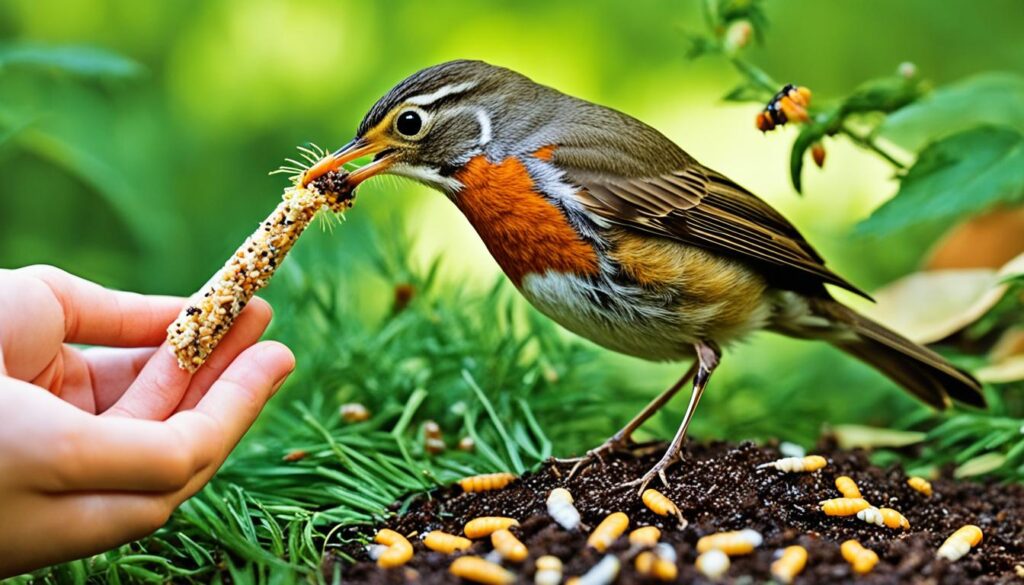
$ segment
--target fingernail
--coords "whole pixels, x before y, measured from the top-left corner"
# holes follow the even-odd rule
[[[287,371],[283,376],[281,376],[278,380],[273,386],[271,391],[271,395],[275,395],[294,370],[294,369]]]

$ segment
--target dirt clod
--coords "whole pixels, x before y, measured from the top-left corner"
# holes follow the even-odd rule
[[[661,456],[661,449],[647,449],[642,456],[616,455],[585,469],[569,482],[564,481],[570,466],[551,462],[497,491],[465,493],[456,485],[418,497],[404,513],[389,520],[387,527],[411,537],[416,552],[406,571],[378,569],[359,544],[329,545],[359,560],[341,569],[347,583],[395,584],[411,582],[428,583],[460,583],[447,571],[453,557],[425,549],[419,537],[434,529],[461,535],[465,522],[478,516],[510,516],[521,522],[513,531],[529,549],[529,558],[521,563],[504,563],[523,583],[533,583],[534,562],[542,555],[553,555],[563,560],[565,577],[582,575],[604,556],[585,546],[589,531],[611,512],[622,511],[630,517],[630,529],[647,525],[660,527],[663,541],[675,548],[679,565],[678,583],[711,583],[694,569],[697,539],[718,531],[752,528],[764,535],[764,544],[749,555],[734,558],[722,583],[758,583],[771,581],[770,567],[778,549],[799,544],[809,552],[807,566],[794,584],[834,583],[959,585],[1020,582],[1016,568],[1024,563],[1024,486],[956,482],[947,477],[933,481],[934,494],[929,498],[911,488],[902,469],[871,467],[864,452],[824,452],[829,464],[818,472],[788,474],[755,466],[781,457],[776,449],[747,444],[689,444],[682,461],[669,468],[669,486],[653,485],[679,506],[688,525],[681,529],[676,518],[659,516],[647,509],[635,491],[616,488],[642,475]],[[868,502],[897,509],[909,519],[910,530],[897,530],[868,524],[854,517],[827,517],[818,509],[818,501],[839,496],[834,484],[836,476],[853,477]],[[572,492],[584,526],[575,532],[566,532],[548,516],[545,503],[549,491],[562,486]],[[936,558],[936,550],[948,536],[965,524],[975,524],[985,532],[983,542],[955,564]],[[851,537],[878,554],[880,560],[871,573],[858,577],[841,555],[840,544]],[[623,561],[618,584],[651,582],[636,574],[627,538],[621,537],[607,550]],[[484,556],[492,550],[490,539],[480,539],[463,554]],[[324,571],[332,573],[340,556],[332,553]]]

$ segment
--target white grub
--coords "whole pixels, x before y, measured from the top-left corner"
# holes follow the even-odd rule
[[[885,525],[883,516],[881,512],[877,507],[872,506],[859,511],[856,515],[857,518],[867,523],[881,526]]]
[[[608,554],[576,581],[576,585],[609,585],[615,581],[620,571],[621,563],[619,559],[613,554]]]
[[[369,544],[365,546],[368,555],[372,560],[376,560],[389,548],[387,545],[379,544]]]
[[[716,581],[724,576],[727,572],[731,563],[728,555],[718,549],[711,549],[699,555],[696,560],[695,565],[699,572],[710,579]]]
[[[188,302],[177,318],[168,328],[167,341],[181,368],[193,373],[203,364],[256,292],[268,284],[271,277],[315,215],[326,204],[334,209],[340,206],[338,200],[311,189],[292,187],[285,190],[282,202],[230,258],[225,264]]]
[[[758,465],[757,469],[771,468],[786,473],[790,473],[813,472],[826,466],[827,462],[823,457],[815,455],[800,457],[786,457],[770,462]]]
[[[562,582],[563,570],[563,562],[557,557],[549,555],[545,555],[537,559],[535,566],[536,570],[534,580],[535,585],[558,585]]]
[[[579,526],[581,518],[579,512],[575,507],[572,495],[565,488],[556,488],[550,492],[546,501],[547,509],[550,516],[561,526],[565,529],[570,531],[574,530]]]

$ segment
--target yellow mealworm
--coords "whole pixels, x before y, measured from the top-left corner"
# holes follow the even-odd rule
[[[643,492],[641,498],[646,507],[656,514],[663,516],[674,515],[682,522],[682,516],[680,511],[676,504],[666,496],[654,489],[648,489]]]
[[[661,536],[661,531],[657,527],[651,526],[645,526],[632,531],[629,536],[629,543],[635,546],[648,547],[652,547],[657,544]]]
[[[469,521],[465,526],[464,531],[465,536],[471,539],[477,539],[491,535],[495,530],[506,529],[512,526],[518,526],[519,522],[513,518],[501,517],[479,517]]]
[[[458,577],[485,585],[507,585],[515,582],[516,578],[514,574],[497,564],[476,556],[463,556],[454,560],[449,568],[449,572]]]
[[[468,549],[473,544],[469,539],[437,530],[429,532],[424,538],[423,542],[426,547],[434,551],[447,554]]]
[[[954,562],[966,555],[971,549],[979,544],[982,540],[983,534],[980,528],[974,525],[965,525],[956,531],[944,541],[936,553],[938,557]]]
[[[847,476],[840,476],[835,479],[835,486],[844,498],[857,498],[864,499],[855,481],[851,478]]]
[[[507,529],[500,529],[495,531],[491,535],[491,539],[494,549],[505,559],[514,562],[520,562],[524,560],[528,557],[528,551],[526,546],[513,534]]]
[[[771,564],[771,573],[775,579],[782,583],[787,584],[791,583],[804,569],[807,563],[808,553],[804,547],[797,545],[793,545],[783,549],[781,556]]]
[[[921,493],[927,497],[931,497],[933,490],[931,483],[922,477],[913,476],[907,480],[908,485],[913,489]]]
[[[869,573],[879,561],[878,555],[873,551],[864,547],[857,541],[852,539],[843,542],[840,547],[842,556],[851,566],[854,572],[860,575]]]
[[[757,466],[758,469],[765,468],[772,468],[786,473],[813,472],[819,470],[827,465],[826,459],[821,456],[813,455],[802,457],[789,457],[766,463]]]
[[[763,536],[753,529],[744,529],[737,531],[721,532],[701,537],[697,543],[697,552],[702,553],[712,550],[720,550],[730,556],[736,556],[748,554],[763,543]]]
[[[636,556],[635,567],[640,575],[653,578],[657,580],[669,582],[675,580],[678,574],[677,559],[674,549],[669,544],[662,543],[657,545],[653,551],[645,551]]]
[[[401,566],[408,562],[413,557],[413,549],[411,543],[402,535],[390,529],[382,529],[375,535],[375,542],[388,548],[377,557],[377,565],[383,568],[389,568]]]
[[[623,512],[615,512],[606,517],[592,532],[587,541],[588,546],[594,548],[600,552],[604,552],[607,548],[625,532],[629,525],[629,518]]]
[[[465,478],[459,480],[459,484],[465,492],[481,492],[495,490],[503,488],[516,479],[516,476],[511,473],[503,472],[501,473],[495,473],[478,475]]]
[[[536,561],[534,581],[535,585],[558,585],[562,582],[563,566],[562,561],[557,557],[549,555],[539,557]]]
[[[908,520],[896,510],[889,508],[877,508],[870,506],[857,512],[857,518],[868,523],[884,526],[894,529],[898,528],[909,529],[910,525]]]
[[[555,520],[555,522],[567,530],[575,530],[579,525],[581,520],[579,511],[575,508],[573,498],[569,491],[563,488],[555,488],[550,493],[546,501],[547,510],[549,515]]]
[[[712,549],[700,554],[697,558],[695,564],[698,571],[705,576],[714,581],[719,579],[724,576],[727,572],[731,563],[728,555],[721,550],[717,549]]]
[[[826,515],[833,516],[849,516],[853,515],[871,506],[868,502],[861,498],[835,498],[820,502],[821,509]]]

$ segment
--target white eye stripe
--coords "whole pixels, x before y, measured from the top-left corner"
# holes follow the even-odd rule
[[[488,144],[492,137],[492,130],[491,119],[487,112],[482,108],[476,108],[475,113],[477,119],[480,125],[480,133],[479,144],[482,146]]]
[[[470,81],[457,84],[452,84],[446,85],[431,93],[414,96],[406,100],[406,103],[421,106],[427,106],[447,96],[465,92],[475,87],[478,83]]]

